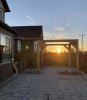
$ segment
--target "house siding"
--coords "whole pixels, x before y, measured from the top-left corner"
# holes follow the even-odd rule
[[[35,68],[37,68],[37,52],[34,51],[34,41],[41,40],[43,40],[43,27],[41,26],[17,26],[13,27],[15,30],[19,32],[16,36],[15,39],[15,62],[19,63],[18,64],[18,66],[19,72],[23,71],[25,69],[32,68],[30,67]],[[21,51],[18,51],[17,45],[19,46],[19,50],[20,50],[20,46],[18,44],[20,44],[20,42],[17,43],[17,41],[21,41]],[[27,45],[27,49],[26,47]]]
[[[21,44],[23,45],[21,45],[22,47],[22,51],[20,52],[19,53],[16,49],[15,57],[15,61],[19,62],[22,61],[22,63],[25,63],[22,68],[22,70],[29,68],[32,66],[32,68],[36,68],[37,66],[37,53],[34,52],[34,40],[23,40]],[[26,48],[26,44],[29,48],[27,51]],[[16,48],[17,48],[17,47],[16,46]],[[20,67],[21,67],[21,66],[20,65]]]
[[[5,9],[1,1],[1,0],[0,1],[0,8],[5,11]]]

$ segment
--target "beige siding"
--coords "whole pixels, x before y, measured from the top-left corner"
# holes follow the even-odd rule
[[[9,36],[13,36],[11,32],[8,31],[1,27],[0,28],[0,33],[2,33]]]
[[[1,0],[0,1],[0,9],[3,9],[5,12],[5,9],[1,1]]]

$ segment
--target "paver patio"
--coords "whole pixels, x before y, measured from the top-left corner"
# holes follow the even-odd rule
[[[9,82],[9,83],[0,89],[0,100],[48,100],[47,97],[48,99],[48,93],[49,95],[49,100],[83,100],[87,100],[87,78],[83,77],[83,75],[61,75],[57,73],[63,71],[67,69],[68,70],[67,68],[59,67],[58,68],[54,67],[47,67],[47,68],[45,67],[40,74],[33,74],[23,73],[19,75],[14,80],[10,81]]]

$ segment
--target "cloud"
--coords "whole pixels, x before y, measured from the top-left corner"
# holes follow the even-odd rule
[[[33,18],[32,17],[27,15],[26,18],[30,19],[28,20],[33,20]]]
[[[55,31],[64,31],[66,29],[63,27],[59,27],[55,28]]]
[[[69,33],[59,32],[57,33],[53,32],[53,33],[45,31],[44,34],[44,39],[50,40],[48,39],[55,39],[53,40],[58,39],[66,39],[70,38],[68,34]]]
[[[66,23],[65,26],[70,26],[72,24],[70,23]]]
[[[28,19],[26,23],[29,24],[27,23],[33,24],[34,23],[34,19],[30,16],[28,15],[25,17]]]
[[[39,25],[39,22],[38,22],[32,17],[28,15],[25,17],[27,18],[25,23],[28,25]]]

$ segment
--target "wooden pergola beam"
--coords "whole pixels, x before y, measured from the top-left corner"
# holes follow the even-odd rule
[[[62,45],[60,46],[68,45],[70,44],[45,44],[48,46],[55,46]]]
[[[64,45],[64,46],[69,52],[69,45]]]
[[[71,42],[71,44],[76,50],[77,45],[76,44],[78,43],[76,43],[78,40]]]
[[[57,40],[43,40],[43,42],[71,42],[79,40],[77,39],[61,39]]]
[[[45,44],[41,45],[40,46],[41,49],[44,49],[48,46]]]

